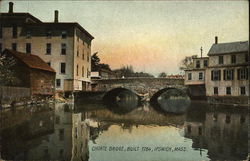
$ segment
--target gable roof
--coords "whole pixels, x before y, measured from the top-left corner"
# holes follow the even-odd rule
[[[51,72],[55,73],[55,70],[52,68],[38,56],[37,55],[29,54],[18,52],[13,50],[5,49],[3,52],[3,54],[6,54],[14,56],[15,58],[19,60],[23,63],[27,65],[29,68],[42,70]]]
[[[226,54],[232,53],[247,52],[249,49],[248,45],[249,47],[248,41],[241,41],[237,42],[223,43],[213,44],[208,53],[208,55]]]

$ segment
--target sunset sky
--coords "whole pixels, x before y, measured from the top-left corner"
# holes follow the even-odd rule
[[[26,1],[20,0],[14,1],[14,12],[28,12],[46,23],[54,20],[54,10],[59,10],[59,21],[64,22],[79,22],[83,27],[96,38],[92,42],[92,53],[98,51],[102,62],[110,64],[112,69],[119,68],[124,65],[132,65],[136,71],[141,71],[150,73],[156,75],[161,72],[165,72],[169,74],[179,73],[178,65],[181,59],[185,56],[199,54],[201,45],[205,56],[209,49],[214,42],[214,37],[218,35],[218,42],[244,41],[248,40],[249,8],[247,0],[241,1],[159,1],[85,1],[72,1],[68,0],[48,1],[40,1],[32,0]],[[0,12],[8,12],[8,1],[4,0],[0,4]]]

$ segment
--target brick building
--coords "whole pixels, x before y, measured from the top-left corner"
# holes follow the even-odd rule
[[[41,95],[53,95],[54,93],[55,82],[54,84],[55,76],[55,71],[45,62],[39,57],[37,55],[21,53],[13,50],[5,49],[3,52],[3,56],[7,58],[13,62],[11,69],[15,74],[19,82],[16,86],[30,88],[30,92],[32,96]]]

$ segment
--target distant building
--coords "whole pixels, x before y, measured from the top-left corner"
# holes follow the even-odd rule
[[[185,85],[189,86],[191,96],[196,96],[199,94],[205,95],[210,103],[235,104],[248,104],[249,90],[249,51],[248,47],[249,45],[248,41],[237,42],[223,43],[218,43],[218,39],[219,38],[215,37],[215,42],[210,49],[208,53],[209,57],[199,58],[193,58],[193,66],[185,70]]]
[[[184,76],[179,74],[173,75],[172,73],[171,75],[167,75],[166,78],[171,79],[184,79]]]
[[[22,52],[29,54],[36,54],[48,64],[56,70],[56,78],[55,83],[57,91],[70,92],[78,90],[86,90],[90,89],[91,52],[91,42],[94,37],[85,30],[82,26],[77,23],[73,23],[59,22],[58,11],[55,12],[54,22],[42,22],[37,18],[28,13],[17,13],[13,12],[13,3],[9,2],[9,13],[1,13],[0,20],[1,24],[0,31],[0,51],[7,48]]]
[[[185,70],[185,79],[184,84],[187,85],[189,90],[190,96],[194,98],[194,99],[197,98],[197,99],[202,97],[204,98],[206,94],[205,85],[205,70],[207,69],[209,60],[208,57],[202,57],[198,58],[193,58],[193,63],[191,67]]]
[[[208,53],[209,59],[209,66],[206,71],[206,77],[205,81],[206,89],[206,94],[210,102],[217,101],[224,103],[240,103],[247,104],[249,95],[249,57],[248,53],[249,49],[248,48],[249,44],[248,41],[241,42],[221,43],[217,43],[217,37],[215,42],[212,46]]]
[[[21,53],[22,52],[18,52],[11,50],[5,49],[3,53],[3,55],[9,58],[8,60],[13,60],[13,66],[11,67],[14,72],[15,72],[16,76],[19,80],[18,86],[22,87],[26,87],[30,88],[30,91],[32,96],[39,95],[52,95],[54,94],[54,90],[55,84],[54,85],[55,75],[55,71],[37,55]]]
[[[105,69],[101,69],[97,71],[92,71],[91,74],[91,79],[109,79],[116,78],[116,74],[112,71]]]

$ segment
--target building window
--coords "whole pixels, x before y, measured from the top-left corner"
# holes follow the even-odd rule
[[[231,95],[231,87],[226,87],[226,93],[227,95]]]
[[[66,39],[67,35],[67,32],[66,31],[62,31],[62,36],[61,34],[62,38],[62,39]]]
[[[245,123],[246,120],[245,116],[241,115],[240,120],[241,125],[242,124]]]
[[[61,79],[56,79],[56,87],[61,87]]]
[[[64,140],[64,129],[59,129],[59,140],[62,141]]]
[[[248,80],[249,73],[248,70],[250,69],[246,68],[239,68],[241,69],[237,69],[237,76],[238,80]]]
[[[199,74],[199,80],[203,80],[203,73],[201,71]]]
[[[246,93],[246,89],[243,85],[241,88],[240,86],[240,93],[241,95],[245,95]]]
[[[48,65],[51,66],[51,62],[47,62]]]
[[[200,68],[200,61],[197,60],[196,63],[196,68]]]
[[[84,60],[84,52],[82,55],[82,60]]]
[[[214,87],[214,95],[218,95],[218,87]]]
[[[234,64],[236,63],[236,55],[231,55],[231,63]]]
[[[226,115],[225,123],[226,122],[228,125],[231,121],[231,119],[230,115]]]
[[[3,36],[3,29],[4,28],[0,27],[0,40]]]
[[[27,39],[31,38],[31,31],[29,29],[26,33],[26,37]]]
[[[223,70],[223,76],[224,80],[233,80],[234,76],[234,70],[232,69],[227,69]]]
[[[46,54],[49,55],[51,54],[51,43],[47,43],[46,46]]]
[[[76,74],[78,77],[78,72],[79,66],[77,64],[76,70]]]
[[[60,124],[60,116],[56,116],[55,118],[55,122],[56,124]]]
[[[221,71],[219,70],[212,70],[211,73],[211,80],[216,80],[214,81],[218,80],[221,80]]]
[[[79,46],[77,46],[77,57],[79,57]]]
[[[247,54],[249,53],[245,54],[245,62],[248,62],[249,60],[249,54]]]
[[[202,135],[202,128],[203,127],[199,126],[198,131],[199,135]]]
[[[2,44],[0,42],[0,56],[2,53]]]
[[[66,72],[66,63],[61,63],[61,67],[60,68],[61,74],[65,74]]]
[[[87,78],[88,78],[90,74],[89,69],[88,67],[87,69]]]
[[[207,67],[208,65],[208,60],[204,60],[204,67]]]
[[[188,80],[192,80],[192,73],[188,73]]]
[[[52,36],[52,31],[50,30],[48,30],[46,34],[46,36],[49,40]]]
[[[218,118],[218,115],[214,113],[213,116],[213,121],[217,122]]]
[[[13,38],[17,38],[17,26],[13,26],[12,30],[12,34]]]
[[[82,68],[82,77],[84,77],[84,65]]]
[[[223,56],[219,56],[219,64],[223,64],[224,62]]]
[[[12,50],[17,51],[17,44],[16,43],[12,43]]]
[[[66,44],[64,43],[62,44],[61,45],[61,53],[62,55],[66,55]]]
[[[88,52],[87,59],[88,63],[89,61],[90,54]]]
[[[191,133],[192,129],[191,131],[191,126],[189,125],[188,124],[187,129],[188,133]]]
[[[26,53],[29,53],[30,55],[31,51],[31,43],[26,43]]]

